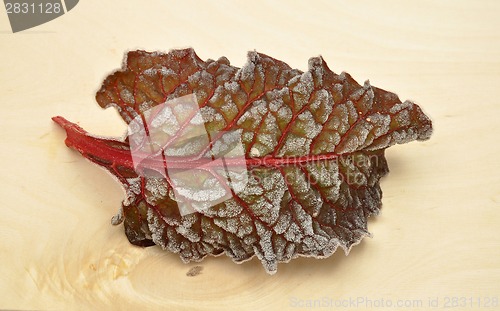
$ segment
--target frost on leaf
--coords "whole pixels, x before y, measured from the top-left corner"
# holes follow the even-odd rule
[[[77,125],[59,117],[52,118],[67,131],[66,144],[91,161],[107,169],[120,180],[127,192],[118,215],[113,218],[113,224],[123,223],[130,243],[143,246],[156,245],[178,254],[184,262],[199,261],[208,255],[226,254],[236,262],[243,262],[256,255],[268,273],[276,273],[278,262],[286,262],[299,256],[328,257],[340,246],[346,253],[368,233],[367,218],[379,212],[382,194],[378,180],[389,172],[383,151],[390,145],[428,139],[432,132],[432,123],[417,105],[409,101],[401,102],[396,95],[365,83],[360,85],[346,73],[334,74],[321,57],[311,58],[306,72],[290,68],[287,64],[260,53],[250,51],[247,63],[241,68],[232,67],[226,58],[202,61],[191,48],[164,53],[139,51],[129,52],[122,69],[107,77],[96,96],[97,101],[103,108],[115,107],[129,127],[127,139],[121,140],[101,138],[89,134]],[[191,105],[171,105],[182,98],[189,98]]]

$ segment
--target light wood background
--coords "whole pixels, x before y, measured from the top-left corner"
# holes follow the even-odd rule
[[[27,31],[12,35],[5,10],[0,9],[0,176],[0,309],[73,310],[156,310],[253,310],[304,309],[316,299],[316,309],[364,309],[369,304],[408,304],[408,310],[427,307],[430,299],[443,307],[455,297],[467,297],[465,310],[493,309],[495,299],[500,299],[500,179],[499,175],[500,71],[500,2],[496,1],[264,1],[108,1],[86,0],[60,18]],[[185,274],[197,264],[184,265],[177,256],[155,247],[144,249],[129,245],[122,228],[110,226],[110,221],[124,196],[117,181],[63,145],[65,134],[49,118],[61,114],[95,134],[121,136],[126,127],[114,110],[101,110],[93,98],[105,75],[120,67],[124,52],[131,49],[162,50],[193,46],[202,59],[227,56],[236,67],[244,64],[247,50],[256,50],[288,62],[292,67],[307,70],[307,58],[321,54],[335,72],[347,71],[360,82],[366,81],[419,103],[434,122],[435,132],[430,141],[391,147],[387,152],[391,173],[381,181],[384,193],[382,214],[370,220],[369,227],[375,238],[363,240],[347,257],[340,252],[325,260],[299,259],[280,265],[276,276],[267,275],[256,259],[238,266],[225,257],[205,259],[201,274],[191,278]]]

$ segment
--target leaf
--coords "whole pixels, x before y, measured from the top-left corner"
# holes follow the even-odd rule
[[[247,62],[241,69],[231,66],[226,58],[202,61],[191,48],[164,53],[137,51],[129,52],[122,69],[107,77],[96,96],[97,101],[102,108],[115,107],[130,129],[137,120],[147,121],[149,111],[194,93],[208,138],[203,147],[227,146],[223,133],[236,133],[240,135],[246,180],[245,187],[237,191],[223,183],[214,186],[232,192],[228,198],[207,208],[193,207],[192,213],[182,214],[179,208],[182,199],[168,173],[188,169],[200,169],[209,174],[201,179],[219,178],[211,164],[215,159],[192,147],[203,135],[179,140],[179,130],[172,132],[168,144],[164,141],[150,154],[145,155],[145,167],[164,174],[146,174],[134,162],[132,143],[137,138],[130,136],[122,141],[92,136],[75,124],[60,117],[52,118],[67,131],[66,144],[91,161],[107,169],[120,180],[127,193],[119,214],[111,220],[115,225],[123,221],[127,238],[135,245],[147,246],[155,244],[179,255],[184,262],[199,261],[208,255],[226,254],[239,263],[257,256],[268,273],[276,273],[278,262],[286,262],[299,256],[328,257],[340,246],[346,253],[367,235],[367,218],[380,210],[382,194],[378,180],[389,171],[383,152],[390,145],[429,139],[432,132],[431,120],[411,101],[401,102],[396,95],[365,83],[362,87],[346,73],[334,74],[321,57],[310,58],[307,72],[290,68],[287,64],[258,52],[249,52]],[[179,114],[165,118],[180,128],[193,122],[194,114],[179,121]],[[180,151],[166,161],[167,145],[173,142]],[[224,163],[231,169],[238,162],[225,154]],[[198,162],[205,157],[207,162]]]

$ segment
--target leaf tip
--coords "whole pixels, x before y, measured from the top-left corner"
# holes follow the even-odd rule
[[[326,62],[322,56],[320,55],[316,57],[311,57],[308,61],[308,66],[309,70],[317,70],[319,69],[325,71],[329,71],[329,67],[328,67]]]

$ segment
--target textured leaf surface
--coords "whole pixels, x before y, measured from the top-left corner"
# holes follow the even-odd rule
[[[311,58],[306,72],[290,68],[287,64],[257,52],[249,52],[247,63],[241,68],[232,67],[227,59],[201,61],[191,48],[167,53],[129,52],[124,67],[107,78],[95,97],[102,107],[115,107],[127,124],[153,107],[182,96],[195,93],[212,146],[225,143],[220,134],[226,131],[236,131],[241,134],[249,182],[241,193],[233,193],[231,198],[212,207],[181,216],[168,177],[143,177],[135,171],[128,142],[95,137],[60,116],[53,119],[67,130],[66,144],[77,150],[90,160],[104,167],[119,178],[127,192],[120,213],[111,220],[115,225],[123,221],[126,234],[131,243],[143,246],[156,244],[179,255],[185,262],[198,261],[209,255],[227,254],[237,263],[257,256],[268,273],[275,273],[279,262],[286,262],[298,256],[327,257],[340,246],[346,253],[368,233],[367,218],[380,210],[382,194],[378,180],[388,172],[384,149],[394,144],[428,139],[433,131],[431,122],[418,106],[409,101],[401,102],[396,95],[365,83],[361,86],[346,73],[338,75],[332,72],[321,57]],[[200,150],[179,154],[179,161],[167,165],[190,162]],[[166,163],[156,162],[151,165],[160,167]]]

